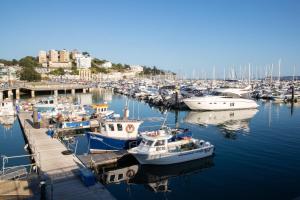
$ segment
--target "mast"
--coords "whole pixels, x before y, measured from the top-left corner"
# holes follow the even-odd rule
[[[251,66],[249,62],[249,70],[248,68],[249,72],[248,70],[249,75],[248,79],[249,78],[248,82],[250,86],[251,82],[251,73],[250,75],[251,71]]]
[[[295,68],[296,66],[294,64],[293,77],[293,81],[294,83],[295,73]]]
[[[280,75],[281,65],[281,57],[278,62],[279,69],[279,73],[278,76],[279,74],[278,81],[280,84],[280,79],[281,73]]]

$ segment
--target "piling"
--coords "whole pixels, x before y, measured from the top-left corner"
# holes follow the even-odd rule
[[[292,97],[291,102],[293,103],[295,101],[294,96],[294,85],[291,86],[292,92]]]

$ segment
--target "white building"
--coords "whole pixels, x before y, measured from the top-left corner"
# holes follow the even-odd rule
[[[76,56],[76,60],[77,68],[81,68],[86,69],[91,67],[91,64],[92,58],[88,56],[85,56],[81,54]]]
[[[15,67],[9,66],[5,66],[4,64],[0,63],[0,82],[12,82],[17,80],[17,78],[16,71],[17,71]]]
[[[106,62],[102,64],[101,67],[106,68],[111,68],[112,67],[112,63],[110,62]]]
[[[48,67],[53,68],[70,68],[72,67],[72,63],[70,62],[53,62],[49,61],[48,66]]]
[[[138,73],[143,71],[143,67],[139,65],[130,65],[131,72],[132,71]]]

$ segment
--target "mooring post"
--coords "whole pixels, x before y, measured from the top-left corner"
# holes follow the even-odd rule
[[[294,103],[294,85],[291,86],[292,92],[292,97],[291,102]]]
[[[40,188],[41,192],[40,199],[42,200],[46,200],[46,181],[42,180],[40,183]]]

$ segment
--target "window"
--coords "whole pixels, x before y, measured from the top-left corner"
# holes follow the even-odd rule
[[[107,131],[105,124],[101,123],[101,127],[102,127],[104,131]]]
[[[111,183],[113,180],[114,182],[115,176],[115,175],[111,175],[110,178]]]
[[[165,143],[165,141],[163,140],[158,140],[155,144],[155,146],[163,146]]]
[[[52,100],[49,101],[51,105],[52,104],[55,102]]]
[[[117,124],[117,129],[118,131],[122,131],[123,129],[122,128],[122,124]]]
[[[123,178],[123,174],[119,174],[118,176],[118,180],[122,179]]]
[[[110,131],[114,131],[114,125],[113,124],[109,124],[108,126]]]
[[[149,141],[151,140],[147,141],[146,145],[151,146],[153,143],[153,141]]]
[[[230,103],[230,106],[234,106],[234,103]]]

